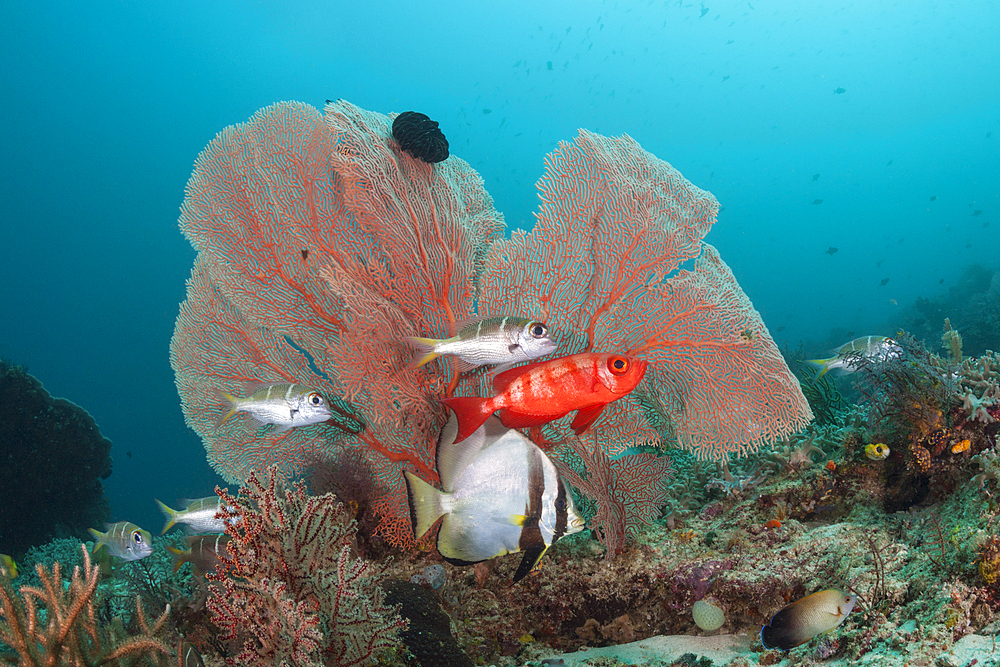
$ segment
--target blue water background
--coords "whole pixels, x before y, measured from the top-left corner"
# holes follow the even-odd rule
[[[544,155],[583,127],[608,135],[627,133],[719,199],[724,209],[707,240],[718,248],[780,344],[828,340],[832,329],[889,334],[894,313],[918,297],[942,294],[968,263],[1000,264],[1000,76],[1000,5],[992,1],[920,2],[573,2],[280,2],[6,2],[0,27],[1,165],[0,355],[26,365],[52,392],[85,406],[114,444],[114,474],[105,482],[116,519],[130,519],[156,531],[162,522],[152,500],[210,495],[216,482],[197,437],[184,426],[168,360],[168,342],[195,254],[176,227],[177,212],[194,159],[219,130],[278,100],[295,99],[317,105],[338,97],[379,112],[419,110],[440,121],[455,153],[477,168],[510,226],[531,226]]]

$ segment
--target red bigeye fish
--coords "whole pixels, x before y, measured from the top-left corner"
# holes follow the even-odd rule
[[[492,383],[497,394],[491,397],[457,397],[441,399],[458,417],[459,429],[456,441],[460,442],[474,433],[495,411],[506,428],[524,428],[544,424],[562,417],[574,410],[578,411],[571,425],[578,435],[594,424],[606,405],[630,393],[643,378],[647,368],[646,360],[617,354],[597,353],[580,353],[512,369],[498,374]]]

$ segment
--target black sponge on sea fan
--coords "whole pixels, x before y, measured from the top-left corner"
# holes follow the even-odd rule
[[[398,115],[393,122],[392,129],[392,134],[402,149],[415,158],[428,163],[435,163],[445,160],[449,155],[449,148],[447,140],[438,127],[438,122],[419,112],[407,111]]]

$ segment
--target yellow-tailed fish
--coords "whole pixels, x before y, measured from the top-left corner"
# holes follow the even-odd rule
[[[185,510],[174,510],[158,500],[154,499],[166,518],[166,522],[161,532],[161,535],[175,525],[181,525],[188,534],[221,533],[225,531],[226,524],[224,520],[216,517],[220,507],[220,498],[215,496],[191,500],[185,500]]]
[[[865,448],[865,454],[868,459],[878,461],[886,459],[890,453],[890,448],[883,443],[870,443]]]
[[[0,554],[0,578],[11,580],[15,579],[18,575],[18,568],[13,558],[5,554]]]
[[[577,513],[571,496],[551,461],[533,442],[517,431],[505,428],[493,417],[460,444],[455,442],[458,431],[457,417],[452,413],[440,436],[437,452],[437,464],[443,490],[439,490],[409,472],[405,473],[415,534],[420,538],[440,517],[444,516],[437,543],[438,552],[451,564],[466,565],[521,551],[524,556],[514,576],[516,582],[528,574],[552,544],[561,537],[582,530],[584,523]]]
[[[417,368],[442,355],[453,355],[459,358],[462,370],[490,364],[499,364],[498,372],[519,363],[536,359],[555,351],[558,345],[550,336],[549,329],[545,323],[518,317],[509,316],[487,318],[473,322],[463,327],[456,336],[444,339],[409,337],[404,339],[422,354],[414,363]]]
[[[885,361],[900,356],[902,351],[898,344],[892,339],[887,337],[870,335],[852,340],[837,348],[834,355],[828,358],[807,360],[807,363],[812,364],[820,368],[817,380],[831,370],[837,370],[847,373],[853,373],[856,369],[858,356],[865,359]]]
[[[168,546],[168,550],[175,555],[174,564],[175,572],[186,562],[191,562],[193,571],[196,576],[203,576],[207,573],[214,571],[219,561],[219,554],[225,555],[226,546],[231,536],[224,534],[216,535],[198,535],[186,537],[185,542],[187,548],[183,550]]]
[[[123,521],[107,525],[107,531],[102,533],[92,528],[88,530],[96,540],[93,552],[98,551],[102,546],[106,547],[109,553],[122,559],[128,561],[138,560],[144,558],[152,553],[152,538],[149,532],[130,522]]]
[[[297,384],[279,383],[258,385],[248,388],[251,393],[244,399],[217,389],[218,394],[226,401],[230,408],[218,421],[217,426],[220,426],[238,413],[246,413],[260,424],[274,424],[274,433],[280,433],[295,427],[318,423],[328,420],[332,415],[326,400],[321,393],[311,387]]]
[[[838,627],[852,610],[856,602],[856,597],[835,589],[827,589],[807,596],[787,606],[775,614],[761,632],[761,641],[764,647],[770,649],[776,648],[787,651],[808,641],[817,635]]]

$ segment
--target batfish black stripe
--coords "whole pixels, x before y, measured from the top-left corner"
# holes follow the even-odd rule
[[[568,505],[566,497],[567,492],[563,480],[557,476],[557,496],[555,505],[556,513],[556,522],[552,542],[554,543],[564,535],[566,531],[568,523]]]
[[[544,474],[541,451],[535,447],[528,447],[527,471],[528,475],[528,497],[525,512],[525,518],[519,540],[519,549],[526,550],[542,548],[546,546],[539,527],[542,505],[542,497],[544,490]]]

